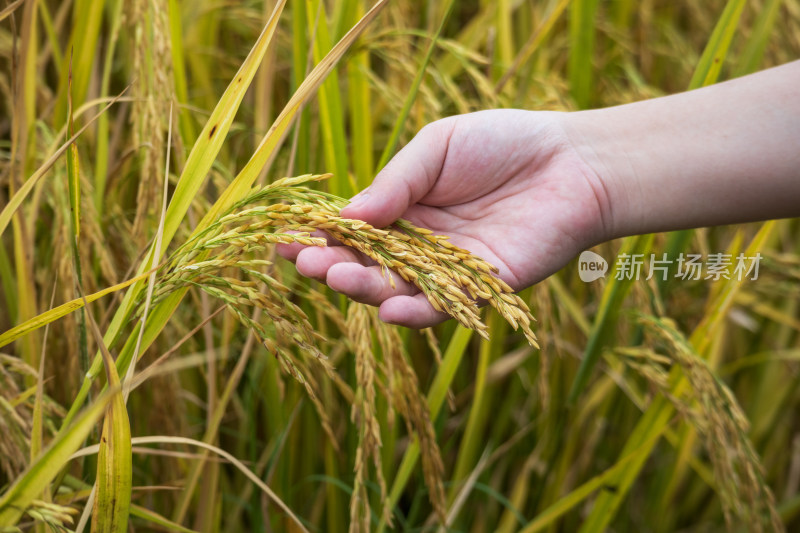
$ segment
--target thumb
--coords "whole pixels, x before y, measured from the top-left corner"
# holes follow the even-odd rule
[[[428,124],[379,172],[371,185],[353,198],[350,204],[340,212],[343,217],[363,220],[378,228],[387,226],[402,216],[408,208],[423,198],[434,186],[444,165],[448,149],[448,145],[455,125],[455,116]]]

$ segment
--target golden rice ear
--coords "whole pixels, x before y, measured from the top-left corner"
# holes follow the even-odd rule
[[[727,526],[732,529],[735,522],[745,522],[752,531],[763,530],[765,521],[775,531],[781,531],[783,526],[773,493],[764,480],[764,469],[747,435],[750,428],[746,416],[728,387],[722,382],[670,319],[642,316],[638,321],[657,342],[647,343],[666,346],[666,356],[656,352],[650,347],[618,348],[615,353],[627,366],[642,375],[700,434],[712,465],[716,489],[720,497]],[[679,369],[682,387],[672,386]]]
[[[321,362],[331,376],[333,371],[317,346],[317,336],[305,313],[290,300],[291,291],[267,273],[253,268],[252,254],[264,254],[273,244],[295,242],[325,246],[324,239],[315,240],[306,233],[286,233],[297,228],[317,229],[375,260],[384,270],[392,270],[424,292],[431,304],[488,339],[488,328],[481,320],[477,300],[468,295],[483,294],[514,329],[521,327],[528,341],[535,345],[535,338],[529,326],[533,318],[525,304],[508,285],[494,275],[496,269],[482,259],[449,243],[446,238],[402,220],[392,230],[378,230],[362,221],[340,218],[337,210],[346,200],[300,186],[314,177],[285,179],[254,191],[176,251],[161,272],[153,293],[155,304],[182,288],[195,287],[224,302],[240,322],[257,336],[281,362],[284,370],[304,385],[332,441],[336,442],[327,414],[318,397],[313,376],[302,370],[307,365],[293,354],[292,343]],[[375,465],[383,501],[387,501],[379,452],[380,431],[375,412],[376,367],[369,330],[387,328],[363,306],[351,305],[344,328],[356,357],[357,388],[351,416],[360,428],[351,511],[352,524],[368,527],[368,498],[365,484],[370,457]],[[395,332],[392,344],[382,341],[381,346],[396,345],[383,354],[392,372],[387,378],[393,408],[407,421],[409,432],[419,436],[425,482],[430,491],[430,499],[441,521],[446,519],[446,503],[443,485],[444,468],[427,405],[422,399],[415,373],[400,350],[401,341]],[[271,330],[251,318],[246,308],[255,307],[271,322]],[[295,202],[288,204],[253,205],[266,200]],[[382,517],[388,523],[390,516],[388,504],[383,506]],[[235,268],[241,272],[241,278],[222,274]]]
[[[371,460],[380,491],[380,501],[387,502],[387,492],[381,456],[381,430],[377,410],[376,393],[379,364],[378,354],[374,352],[372,335],[375,311],[364,305],[352,303],[348,307],[345,332],[351,345],[355,360],[356,389],[351,411],[351,420],[358,428],[358,442],[355,456],[353,490],[350,507],[350,531],[365,532],[370,531],[371,512],[367,488],[369,465]],[[384,503],[381,510],[381,517],[391,524],[391,509]],[[389,357],[386,352],[383,357]]]

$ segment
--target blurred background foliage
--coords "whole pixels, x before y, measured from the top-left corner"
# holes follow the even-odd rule
[[[522,294],[534,313],[541,350],[535,350],[492,311],[485,311],[492,339],[487,342],[451,321],[426,332],[398,330],[387,337],[373,324],[375,357],[396,338],[419,378],[443,461],[447,524],[440,525],[414,454],[414,440],[383,395],[377,401],[383,471],[395,528],[402,531],[709,531],[734,530],[772,529],[768,512],[773,503],[788,532],[800,528],[800,373],[800,246],[797,220],[630,238],[602,245],[595,250],[608,259],[624,253],[762,253],[758,281],[614,281],[612,274],[590,285],[579,280],[576,263]],[[158,231],[171,101],[175,107],[168,188],[170,196],[204,126],[276,6],[274,0],[20,0],[3,5],[0,28],[0,203],[4,208],[32,175],[52,163],[52,168],[30,190],[0,240],[0,332],[78,296],[71,246],[70,172],[64,157],[50,160],[66,138],[71,88],[76,130],[123,90],[124,94],[75,141],[80,171],[79,261],[87,295],[132,277]],[[790,61],[800,55],[800,3],[796,0],[521,0],[428,2],[391,0],[352,46],[301,112],[259,178],[264,183],[283,176],[329,172],[335,177],[318,185],[346,198],[368,185],[379,167],[426,123],[453,114],[498,107],[567,110],[614,105],[686,90]],[[320,334],[341,383],[318,371],[318,406],[239,322],[201,291],[191,291],[138,364],[140,371],[166,353],[170,358],[132,392],[128,408],[132,436],[162,435],[194,438],[228,451],[256,474],[314,531],[347,531],[359,433],[350,416],[357,369],[346,300],[321,286],[298,279],[292,266],[277,260],[274,275],[290,288]],[[249,158],[306,75],[372,6],[365,0],[288,0],[273,39],[211,167],[176,233],[182,243]],[[290,527],[285,515],[229,461],[165,439],[157,446],[133,446],[132,528],[144,530],[281,531]],[[73,313],[0,349],[0,494],[18,478],[55,434],[77,398],[96,345],[80,313]],[[70,524],[48,502],[83,510],[98,467],[96,457],[70,461],[18,525],[26,530],[44,522]],[[88,311],[105,332],[124,294],[118,292],[92,303]],[[370,529],[382,529],[380,492],[373,472],[368,483]],[[749,423],[738,420],[735,397]],[[85,444],[98,443],[96,429]]]

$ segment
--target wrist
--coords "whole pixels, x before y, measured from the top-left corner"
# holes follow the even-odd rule
[[[595,183],[594,187],[603,194],[603,226],[596,243],[598,243],[637,233],[637,228],[643,223],[643,215],[639,206],[645,205],[641,188],[634,186],[637,182],[636,176],[638,172],[637,155],[642,150],[633,142],[628,142],[632,134],[613,115],[612,108],[565,113],[563,123],[565,132],[571,146],[580,160],[584,162],[591,180]]]

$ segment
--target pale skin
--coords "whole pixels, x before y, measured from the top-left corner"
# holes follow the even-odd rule
[[[583,250],[607,240],[628,235],[800,216],[800,60],[795,62],[703,89],[610,108],[568,113],[509,110],[493,110],[451,117],[427,125],[376,177],[372,185],[353,199],[340,215],[383,227],[401,217],[450,237],[453,243],[478,255],[498,267],[500,277],[518,291],[552,275]],[[300,274],[322,281],[353,300],[380,307],[379,316],[385,322],[422,329],[449,318],[433,309],[418,289],[395,276],[393,285],[368,258],[329,239],[328,248],[281,245],[278,253],[295,262]]]

